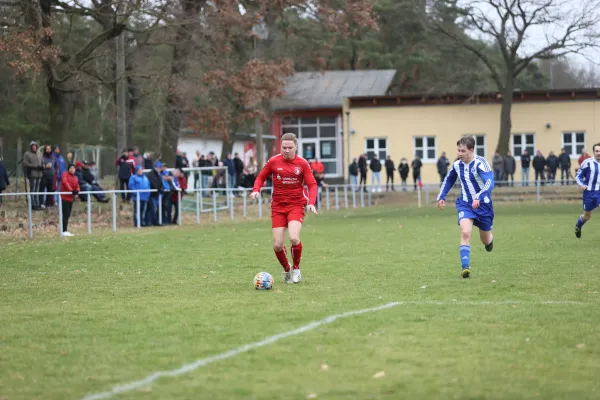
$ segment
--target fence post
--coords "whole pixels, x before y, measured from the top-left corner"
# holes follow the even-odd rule
[[[262,190],[259,190],[258,203],[258,213],[259,219],[262,219]]]
[[[140,193],[138,192],[136,192],[136,208],[135,212],[136,212],[137,221],[136,225],[138,229],[141,228],[140,211]]]
[[[329,190],[326,188],[324,189],[327,189],[326,192],[326,209],[329,210],[330,208],[330,194]]]
[[[537,201],[539,204],[540,200],[540,181],[536,181],[536,195]]]
[[[335,187],[335,198],[336,210],[339,210],[339,189],[337,185]]]
[[[348,209],[348,188],[345,184],[344,186],[344,204],[346,209]]]
[[[59,233],[61,238],[63,235],[63,220],[62,203],[62,199],[60,195],[58,195],[58,200],[59,218],[59,228],[60,232]]]
[[[216,198],[217,200],[217,195],[216,190],[213,189],[212,197],[213,199],[213,216],[214,222],[217,222],[217,203]]]
[[[29,237],[31,240],[33,236],[32,229],[32,205],[31,200],[32,202],[31,195],[32,194],[28,194],[27,196],[28,206],[28,229]]]
[[[370,207],[371,207],[372,203],[372,192],[370,189],[368,192],[368,202],[367,206]]]
[[[182,192],[180,191],[177,192],[178,200],[178,205],[177,203],[178,211],[178,219],[177,224],[180,225],[182,224]]]
[[[200,224],[200,201],[201,193],[200,191],[196,191],[196,218],[197,224]]]
[[[353,208],[356,208],[357,207],[356,202],[356,192],[353,188],[352,190],[352,194],[353,204]]]
[[[360,193],[360,204],[361,208],[364,208],[365,207],[364,200],[364,189],[359,189],[361,190]]]
[[[159,190],[158,195],[158,217],[159,225],[162,225],[162,192],[161,194]]]
[[[112,206],[113,226],[113,232],[116,233],[117,227],[117,209],[116,205],[117,201],[117,192],[113,193],[112,202]]]
[[[246,217],[247,215],[247,191],[245,190],[241,193],[243,193],[243,217]]]
[[[421,190],[419,186],[417,186],[417,196],[418,204],[418,208],[420,208],[422,207],[421,198]]]
[[[429,203],[429,184],[426,184],[425,187],[425,204],[428,205]]]
[[[88,230],[88,234],[90,234],[92,233],[91,222],[91,192],[88,192],[87,197],[87,216]]]
[[[232,190],[232,193],[229,205],[230,205],[230,216],[233,221],[234,219],[234,202],[235,198]]]

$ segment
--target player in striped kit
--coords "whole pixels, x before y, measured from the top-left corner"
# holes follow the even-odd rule
[[[583,207],[584,213],[578,219],[575,226],[575,234],[577,238],[581,238],[581,231],[583,226],[591,217],[591,212],[600,205],[600,143],[598,143],[593,145],[593,153],[594,157],[586,159],[581,165],[576,175],[576,182],[583,192]]]
[[[491,194],[494,187],[493,172],[487,161],[482,157],[476,155],[474,150],[475,146],[475,139],[471,136],[464,136],[457,143],[458,160],[456,160],[442,184],[441,190],[437,198],[439,209],[444,210],[446,196],[458,178],[461,183],[461,194],[456,201],[456,206],[458,213],[458,221],[461,231],[460,250],[459,250],[462,267],[462,278],[470,278],[470,246],[471,234],[474,226],[479,227],[480,239],[489,253],[493,248],[493,236],[492,231],[494,215]]]

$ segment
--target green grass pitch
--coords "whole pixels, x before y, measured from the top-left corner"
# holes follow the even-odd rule
[[[179,376],[163,378],[112,398],[125,399],[600,399],[600,271],[598,254],[600,215],[585,225],[582,239],[576,239],[572,231],[581,205],[497,205],[494,252],[486,253],[475,230],[472,245],[472,278],[461,280],[458,250],[459,231],[453,206],[445,210],[384,207],[328,213],[307,219],[303,232],[303,282],[297,285],[285,285],[271,247],[269,220],[217,226],[154,229],[129,234],[80,236],[67,239],[38,239],[28,243],[3,243],[0,273],[0,399],[78,399],[144,378],[156,371],[167,371],[344,312],[374,307],[396,301],[404,302],[392,308],[347,317],[204,366]],[[260,271],[270,272],[275,279],[274,291],[255,291],[251,279]]]

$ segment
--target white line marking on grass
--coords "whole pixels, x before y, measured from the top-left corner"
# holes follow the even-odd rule
[[[125,384],[115,386],[109,391],[86,396],[81,400],[95,400],[106,399],[119,394],[135,390],[151,384],[161,377],[175,377],[187,373],[214,362],[232,357],[248,351],[252,349],[262,347],[276,342],[280,340],[312,330],[340,319],[371,312],[379,311],[401,305],[584,305],[585,303],[574,301],[547,301],[539,302],[513,301],[509,300],[503,301],[479,301],[457,300],[445,301],[423,300],[421,301],[403,301],[391,302],[387,304],[376,307],[336,314],[324,318],[310,323],[299,328],[286,332],[277,334],[266,338],[261,341],[246,344],[234,349],[209,357],[197,360],[192,363],[184,365],[177,369],[166,371],[155,372],[143,379]]]

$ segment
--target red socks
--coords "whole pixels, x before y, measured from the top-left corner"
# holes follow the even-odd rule
[[[287,256],[287,252],[285,246],[284,246],[282,250],[278,251],[274,250],[277,258],[280,263],[282,266],[285,272],[288,272],[290,269],[290,265]],[[292,246],[292,250],[293,252],[293,248]]]
[[[292,255],[293,261],[293,269],[300,269],[300,264],[302,253],[302,242],[300,242],[296,245],[292,245],[291,248]]]

